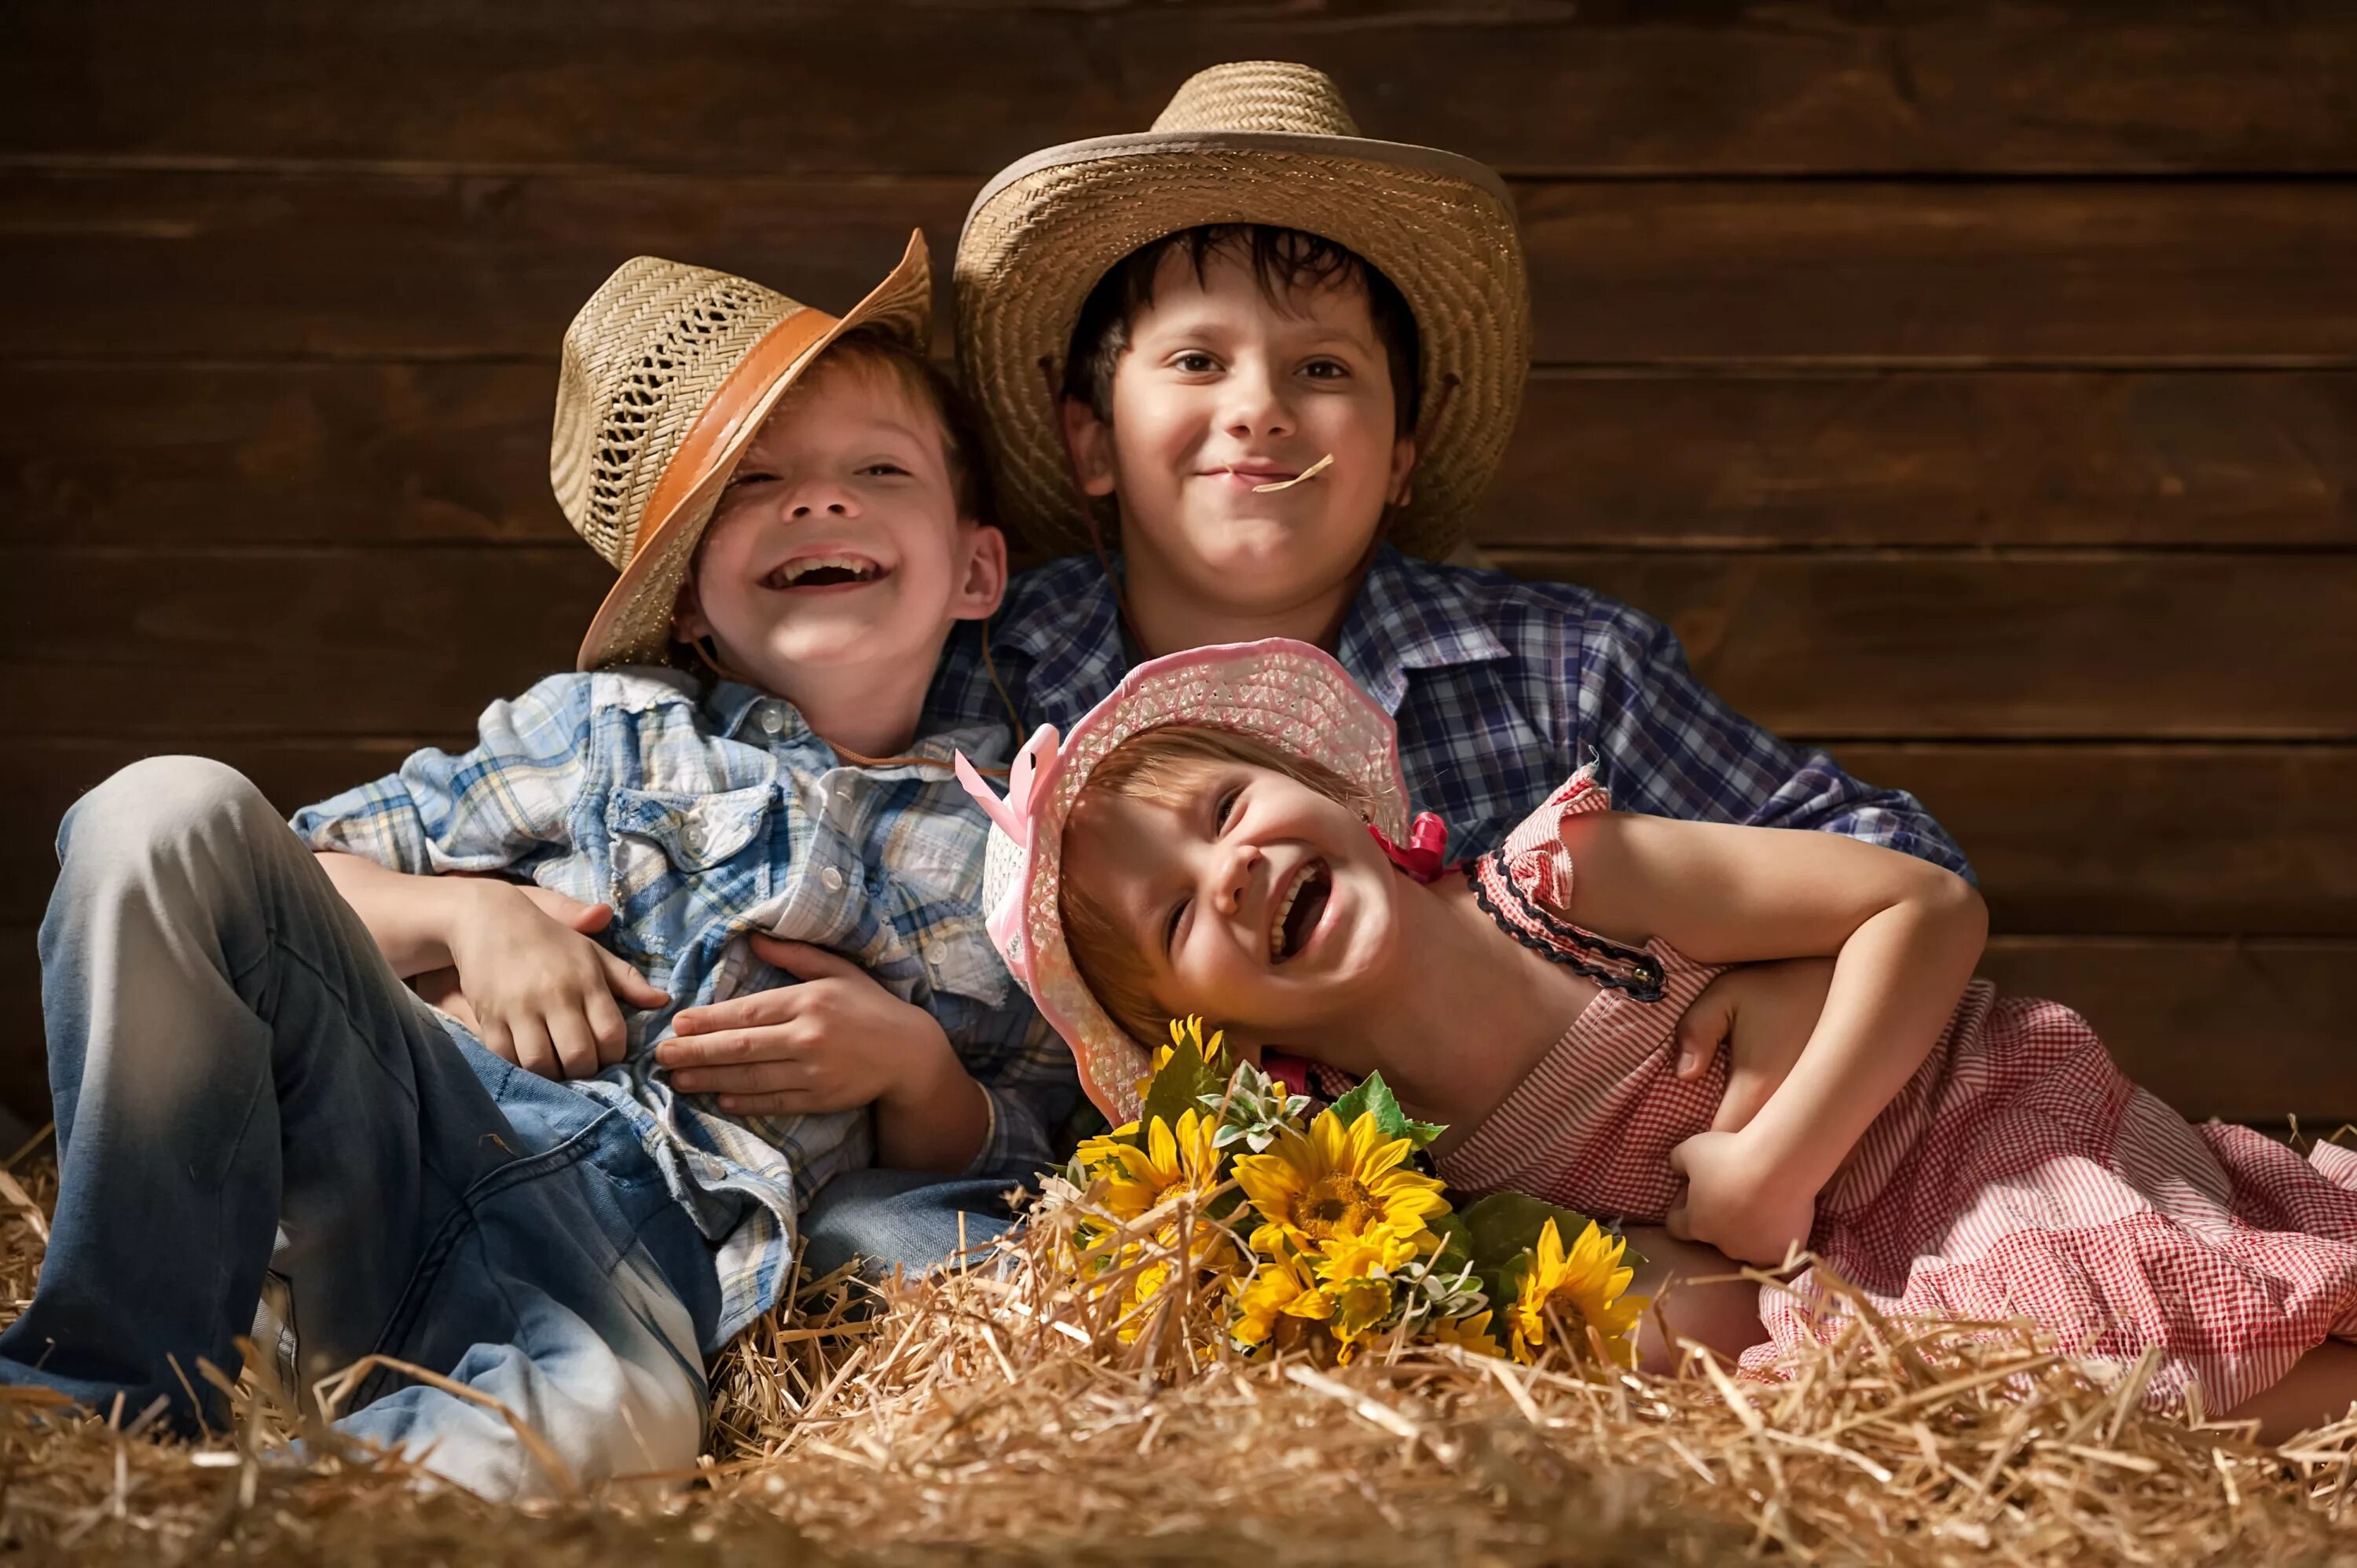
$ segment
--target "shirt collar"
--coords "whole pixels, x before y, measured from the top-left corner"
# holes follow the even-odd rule
[[[703,705],[712,733],[728,738],[737,738],[739,732],[755,720],[756,710],[761,703],[777,701],[781,710],[791,716],[791,722],[797,728],[803,727],[799,714],[791,704],[773,698],[761,690],[733,680],[720,680],[704,698]]]
[[[1410,671],[1507,660],[1512,656],[1465,594],[1452,567],[1408,558],[1388,543],[1378,548],[1338,637],[1338,657],[1351,674],[1390,712],[1396,714]],[[1050,613],[1017,614],[996,627],[998,645],[1034,660],[1033,682],[1052,690],[1067,682],[1080,690],[1109,691],[1127,666],[1121,623],[1111,585],[1093,556],[1076,556],[1040,568],[1037,604],[1054,607]]]
[[[766,747],[772,741],[820,745],[825,744],[810,727],[793,703],[742,682],[723,679],[703,703],[713,734]],[[989,766],[1003,762],[1012,750],[1009,732],[1005,725],[983,723],[939,730],[919,737],[899,754],[949,764],[961,750],[979,766]],[[761,715],[773,711],[780,718],[774,736],[762,731]],[[889,768],[874,770],[877,777],[892,778],[916,769]],[[750,738],[741,733],[750,729],[756,733]]]
[[[1337,656],[1345,668],[1388,712],[1395,714],[1405,692],[1409,671],[1500,660],[1512,655],[1464,594],[1452,569],[1432,562],[1412,561],[1388,543],[1378,548],[1338,638]]]

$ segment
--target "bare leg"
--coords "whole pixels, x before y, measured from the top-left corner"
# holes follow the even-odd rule
[[[1639,1366],[1654,1373],[1674,1370],[1681,1357],[1675,1341],[1689,1338],[1732,1360],[1768,1337],[1759,1316],[1759,1285],[1737,1276],[1741,1266],[1710,1246],[1678,1240],[1658,1227],[1630,1227],[1630,1244],[1648,1259],[1636,1272],[1631,1292],[1653,1296],[1656,1305],[1646,1312],[1638,1330]]]
[[[2357,1397],[2357,1344],[2329,1339],[2305,1355],[2281,1380],[2233,1409],[2222,1419],[2259,1421],[2258,1438],[2264,1444],[2278,1444],[2300,1432],[2342,1420]]]

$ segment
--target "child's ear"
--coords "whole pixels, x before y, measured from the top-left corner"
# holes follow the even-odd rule
[[[961,524],[963,565],[952,608],[954,619],[982,619],[995,613],[1003,598],[1008,576],[1007,549],[1004,534],[995,525]]]
[[[1412,498],[1412,473],[1417,456],[1415,437],[1411,435],[1402,435],[1395,439],[1389,472],[1386,499],[1392,505],[1406,505]]]
[[[712,634],[714,628],[703,610],[692,573],[683,585],[674,610],[673,620],[673,636],[679,641],[691,643]]]
[[[1059,407],[1065,440],[1085,492],[1092,497],[1114,494],[1115,487],[1110,425],[1099,419],[1087,402],[1066,396],[1060,400]]]

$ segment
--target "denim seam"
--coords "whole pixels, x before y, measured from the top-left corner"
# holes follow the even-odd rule
[[[498,1192],[582,1162],[590,1154],[590,1137],[617,1113],[609,1109],[554,1148],[511,1162],[477,1178],[461,1194],[420,1254],[400,1297],[368,1353],[384,1356],[413,1327],[445,1265],[467,1230],[480,1229],[479,1204]],[[380,1365],[356,1390],[348,1410],[358,1410],[392,1391],[388,1383],[404,1375]]]

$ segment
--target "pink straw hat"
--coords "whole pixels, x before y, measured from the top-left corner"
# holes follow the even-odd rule
[[[987,930],[1011,972],[1074,1053],[1083,1085],[1099,1109],[1119,1126],[1138,1115],[1140,1082],[1151,1072],[1152,1053],[1106,1014],[1080,974],[1067,942],[1060,904],[1061,839],[1070,811],[1097,765],[1128,739],[1154,728],[1181,723],[1233,731],[1331,769],[1361,789],[1373,803],[1373,824],[1388,840],[1406,842],[1409,803],[1393,721],[1330,656],[1308,644],[1282,639],[1197,649],[1141,663],[1061,738],[1053,725],[1042,725],[1018,751],[1003,800],[961,755],[957,774],[993,821],[983,878]]]

